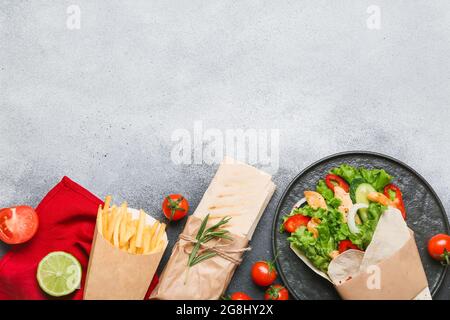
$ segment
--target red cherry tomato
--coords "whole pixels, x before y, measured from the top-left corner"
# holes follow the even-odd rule
[[[342,253],[350,249],[352,249],[361,250],[349,240],[343,240],[339,242],[339,246],[338,247],[339,253]]]
[[[263,287],[269,286],[274,282],[277,276],[277,273],[274,265],[273,262],[267,261],[259,261],[255,263],[254,263],[251,270],[251,276],[254,283],[260,286],[265,286]]]
[[[0,240],[8,244],[18,244],[23,243],[31,239],[35,234],[38,228],[39,222],[37,214],[34,209],[28,206],[16,206],[18,207],[5,208],[0,210]]]
[[[165,198],[162,204],[162,209],[164,214],[170,221],[174,221],[182,219],[188,213],[189,207],[188,201],[180,194],[171,194]]]
[[[441,261],[441,263],[445,264],[449,264],[450,262],[450,236],[445,234],[437,234],[430,239],[428,243],[428,251],[431,257],[436,260]]]
[[[288,218],[284,223],[284,228],[287,232],[292,233],[296,231],[299,227],[303,226],[307,226],[307,225],[311,218],[300,214],[296,214]]]
[[[333,174],[328,174],[325,178],[325,182],[329,189],[330,188],[334,193],[334,189],[335,185],[337,185],[341,187],[344,191],[348,193],[350,189],[349,185],[345,180],[338,176]]]
[[[266,290],[264,298],[266,300],[287,300],[289,299],[289,295],[288,290],[283,286],[278,284],[270,286],[267,290]]]
[[[396,185],[392,184],[389,184],[385,186],[384,191],[384,195],[393,202],[394,206],[401,211],[403,217],[406,221],[406,212],[402,196],[402,192],[401,191]]]
[[[232,300],[252,300],[252,298],[246,294],[242,292],[236,292],[232,294],[230,298]]]

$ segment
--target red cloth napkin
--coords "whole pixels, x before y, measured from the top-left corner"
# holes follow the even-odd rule
[[[50,298],[40,288],[36,279],[36,272],[38,263],[44,256],[53,251],[65,251],[75,256],[82,265],[83,273],[81,289],[64,298],[69,299],[82,299],[84,283],[95,226],[98,207],[103,202],[90,192],[65,176],[44,198],[36,209],[39,219],[39,228],[35,236],[25,244],[12,246],[10,251],[0,261],[0,299],[30,299],[37,300]],[[157,282],[157,276],[155,275],[147,295],[153,290]]]

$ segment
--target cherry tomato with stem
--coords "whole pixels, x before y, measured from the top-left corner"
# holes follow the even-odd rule
[[[264,298],[266,300],[287,300],[289,299],[289,295],[288,291],[284,286],[277,284],[271,286],[266,290]]]
[[[430,239],[428,243],[428,251],[431,257],[436,260],[441,262],[444,265],[448,265],[450,262],[450,236],[445,234],[437,234]]]
[[[187,215],[189,208],[189,204],[187,200],[183,196],[179,194],[171,194],[165,198],[162,204],[162,208],[163,212],[167,219],[171,221],[175,221],[179,220],[183,218]]]
[[[277,277],[277,273],[274,262],[275,261],[258,261],[253,264],[251,271],[251,276],[254,283],[260,286],[266,287],[271,285],[275,281]]]
[[[230,300],[252,300],[252,298],[246,294],[242,292],[236,292],[232,294],[231,293]]]

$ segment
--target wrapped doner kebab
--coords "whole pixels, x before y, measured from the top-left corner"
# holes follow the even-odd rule
[[[334,168],[317,183],[315,191],[309,190],[304,191],[304,198],[295,204],[291,212],[284,216],[280,231],[291,233],[288,239],[291,248],[302,261],[316,273],[331,282],[343,299],[363,299],[367,300],[386,299],[432,299],[426,277],[415,241],[413,231],[409,229],[405,221],[407,213],[403,200],[403,195],[399,187],[392,183],[392,178],[385,170],[361,167],[357,168],[343,163],[340,167]]]
[[[291,247],[299,257],[303,261],[318,274],[332,283],[343,299],[362,300],[387,300],[432,299],[426,277],[414,238],[413,232],[408,228],[399,211],[394,208],[388,208],[381,216],[371,242],[365,252],[353,249],[348,250],[340,254],[330,262],[327,274],[321,271],[311,264],[304,254],[291,245]]]
[[[241,262],[243,253],[249,249],[248,244],[265,209],[275,190],[275,185],[271,180],[271,176],[249,165],[226,158],[221,165],[193,215],[188,218],[185,227],[173,249],[171,256],[161,275],[159,283],[151,295],[151,299],[197,299],[201,300],[212,299],[219,299],[224,293],[237,267]]]

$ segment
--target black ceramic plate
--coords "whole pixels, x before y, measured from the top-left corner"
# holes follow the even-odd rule
[[[391,157],[375,153],[358,151],[341,153],[333,155],[318,161],[304,170],[290,183],[279,202],[273,226],[273,250],[278,253],[277,266],[280,276],[294,298],[299,299],[340,299],[333,286],[326,280],[317,275],[302,262],[289,247],[286,233],[282,234],[278,233],[282,216],[290,212],[294,204],[303,197],[303,190],[314,190],[318,180],[323,178],[331,169],[345,163],[358,167],[375,168],[383,168],[394,177],[393,182],[399,186],[402,191],[407,214],[407,225],[415,231],[415,236],[432,295],[436,294],[444,279],[446,268],[430,258],[427,252],[427,240],[436,233],[449,233],[449,228],[447,216],[441,202],[432,188],[421,176],[410,167]]]

